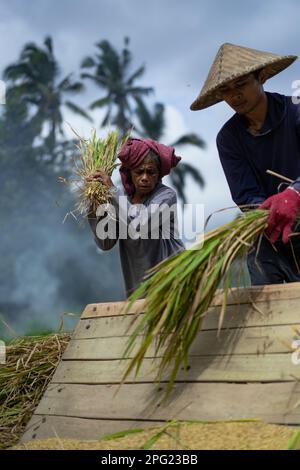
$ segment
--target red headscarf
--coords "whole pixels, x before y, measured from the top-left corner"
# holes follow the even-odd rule
[[[181,159],[181,157],[176,156],[174,148],[157,142],[151,139],[141,139],[131,138],[122,147],[118,157],[121,160],[122,164],[120,168],[121,179],[124,187],[128,195],[132,195],[135,189],[131,180],[130,171],[140,165],[151,149],[156,154],[157,154],[160,160],[160,171],[161,177],[168,175],[173,167],[177,165]]]

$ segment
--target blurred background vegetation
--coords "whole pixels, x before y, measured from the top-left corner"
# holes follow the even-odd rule
[[[74,206],[76,195],[57,181],[59,176],[69,177],[76,150],[76,140],[68,138],[64,130],[64,115],[67,110],[88,121],[92,129],[116,127],[124,133],[130,128],[134,128],[133,135],[152,138],[166,144],[175,146],[179,154],[181,146],[192,145],[204,150],[205,143],[202,137],[192,133],[180,136],[173,142],[164,142],[164,132],[166,127],[165,106],[162,102],[148,104],[154,87],[141,87],[138,80],[145,74],[145,66],[134,67],[129,38],[125,38],[121,50],[117,50],[108,40],[102,40],[93,46],[76,70],[65,76],[61,76],[60,65],[55,56],[55,47],[51,37],[46,37],[43,44],[28,43],[24,45],[16,62],[8,65],[1,76],[6,85],[6,105],[0,107],[0,186],[1,190],[0,207],[1,231],[0,257],[1,261],[0,280],[0,338],[6,338],[21,334],[34,334],[58,329],[62,314],[71,312],[79,315],[87,303],[120,300],[125,299],[117,247],[110,252],[100,252],[95,245],[87,224],[65,216]],[[182,161],[165,182],[175,188],[182,203],[187,202],[187,178],[192,178],[202,189],[205,181],[197,168]],[[98,92],[93,102],[80,107],[76,102],[77,98],[92,82]],[[99,107],[106,111],[101,122],[94,122],[90,113]],[[74,317],[65,316],[65,322],[70,328],[74,323]]]

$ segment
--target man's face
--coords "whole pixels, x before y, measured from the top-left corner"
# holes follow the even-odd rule
[[[247,114],[253,110],[257,105],[261,99],[264,93],[262,85],[260,81],[256,79],[253,73],[240,77],[233,80],[218,90],[218,97],[223,100],[236,112],[243,115]]]
[[[160,178],[160,174],[158,168],[156,164],[153,160],[149,159],[146,157],[142,163],[137,167],[131,171],[131,175],[132,181],[137,193],[141,195],[146,195],[153,191],[158,182]]]

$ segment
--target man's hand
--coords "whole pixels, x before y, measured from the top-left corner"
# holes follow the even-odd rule
[[[96,171],[87,177],[86,176],[86,181],[89,182],[94,181],[98,181],[100,182],[109,188],[113,186],[113,183],[110,177],[102,170],[96,170]]]
[[[275,243],[282,234],[282,239],[284,243],[287,243],[292,232],[292,228],[296,220],[300,206],[300,193],[299,193],[291,187],[278,194],[270,197],[258,208],[263,209],[269,209],[268,225],[266,231],[266,235],[270,238],[271,243]]]

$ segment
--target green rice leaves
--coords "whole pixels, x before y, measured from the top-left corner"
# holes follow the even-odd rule
[[[129,339],[123,357],[128,357],[128,352],[132,350],[138,337],[142,335],[142,341],[137,352],[131,360],[124,374],[122,382],[126,380],[128,374],[134,370],[138,373],[150,345],[155,344],[155,358],[160,354],[161,358],[156,377],[156,382],[167,381],[166,398],[171,390],[179,369],[183,363],[185,371],[188,367],[188,352],[201,326],[208,309],[219,287],[223,286],[223,302],[220,313],[219,330],[222,326],[226,310],[227,296],[231,284],[233,264],[245,257],[249,249],[266,228],[268,215],[268,211],[256,209],[245,213],[229,223],[205,234],[204,242],[196,244],[191,249],[181,253],[162,262],[150,271],[151,277],[141,284],[128,300],[127,313],[138,298],[145,297],[142,311],[145,315],[139,316],[140,310],[134,318],[134,321],[139,320]]]

